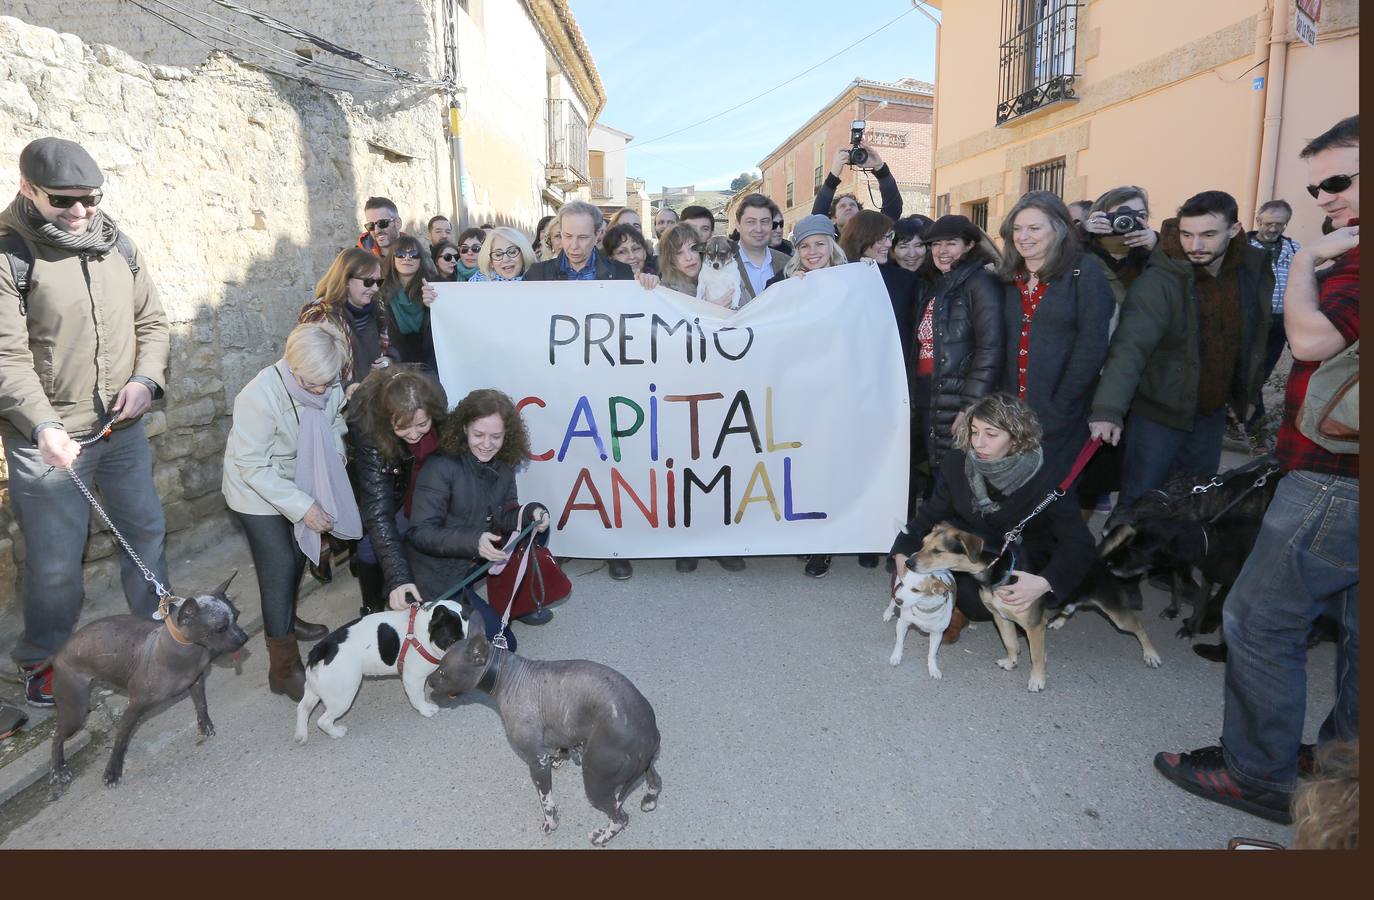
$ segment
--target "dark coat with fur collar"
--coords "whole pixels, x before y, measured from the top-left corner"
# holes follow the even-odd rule
[[[1000,549],[1005,535],[1057,486],[1057,478],[1049,465],[1044,465],[1028,483],[1000,501],[1000,508],[985,517],[977,511],[965,470],[965,453],[956,449],[949,452],[940,467],[933,496],[921,506],[917,514],[895,540],[891,552],[911,555],[918,551],[928,534],[937,523],[946,522],[982,537],[993,553]],[[1096,560],[1095,542],[1080,514],[1077,504],[1064,497],[1052,503],[1029,523],[1023,533],[1015,568],[1042,576],[1049,582],[1058,604],[1065,602],[1079,586]]]
[[[1191,431],[1197,415],[1202,342],[1194,267],[1181,249],[1177,219],[1165,220],[1148,266],[1128,291],[1094,398],[1090,420],[1121,425],[1129,409],[1170,428]],[[1274,277],[1265,252],[1250,246],[1243,231],[1230,241],[1223,273],[1229,268],[1237,279],[1241,321],[1240,352],[1227,392],[1229,403],[1240,417],[1258,392],[1262,377],[1267,335],[1270,326]]]

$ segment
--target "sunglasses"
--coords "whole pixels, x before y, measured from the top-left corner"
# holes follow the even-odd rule
[[[780,220],[772,222],[772,227],[775,229],[784,228],[784,221]]]
[[[1348,189],[1359,172],[1348,175],[1334,175],[1325,179],[1316,185],[1307,185],[1306,190],[1315,200],[1321,191],[1331,194],[1338,194]]]
[[[472,254],[479,253],[481,249],[482,244],[465,244],[459,248],[460,252],[463,253]]]
[[[458,261],[458,255],[454,253],[445,253],[440,255],[439,259],[452,263]]]
[[[35,189],[44,194],[51,206],[61,209],[67,209],[79,203],[88,208],[93,208],[99,205],[103,198],[103,194],[97,193],[81,196],[73,196],[55,195],[42,188],[35,187]]]
[[[373,222],[367,222],[364,226],[365,230],[371,232],[379,228],[384,230],[389,228],[395,222],[399,222],[399,219],[380,219]]]
[[[399,251],[394,254],[396,259],[406,259],[417,260],[421,257],[418,251]]]
[[[383,279],[379,277],[377,278],[371,278],[357,277],[355,276],[349,280],[359,280],[365,288],[370,288],[382,285]]]
[[[522,255],[519,247],[510,247],[501,251],[493,251],[491,255],[493,259],[517,259]]]

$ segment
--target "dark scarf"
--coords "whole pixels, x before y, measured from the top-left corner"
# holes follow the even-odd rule
[[[1034,450],[1019,454],[1010,454],[998,460],[981,460],[971,449],[965,452],[965,472],[975,504],[975,511],[986,516],[1000,509],[1000,505],[988,496],[989,483],[1005,498],[1029,482],[1040,469],[1043,462],[1043,449],[1037,446]]]
[[[408,484],[404,495],[403,504],[405,514],[408,519],[411,514],[411,504],[419,473],[426,459],[438,449],[440,442],[438,425],[432,425],[429,431],[424,435],[413,445],[407,445],[413,459],[413,464]]]
[[[27,224],[37,236],[47,243],[74,252],[107,253],[114,245],[118,232],[117,224],[102,210],[97,209],[84,232],[78,235],[69,233],[44,219],[30,199],[18,193],[9,208],[10,213]]]

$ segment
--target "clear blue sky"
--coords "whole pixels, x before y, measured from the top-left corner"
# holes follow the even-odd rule
[[[665,185],[695,184],[699,188],[723,188],[742,171],[756,171],[758,162],[856,77],[887,81],[909,76],[932,82],[934,78],[935,25],[907,0],[849,0],[845,2],[725,0],[570,0],[570,5],[596,61],[609,100],[598,121],[636,136],[627,150],[627,174],[644,179],[653,193]],[[764,97],[708,123],[639,148],[640,144],[719,112],[790,79],[907,11],[904,17],[826,63]],[[763,49],[747,52],[740,47],[753,42]]]

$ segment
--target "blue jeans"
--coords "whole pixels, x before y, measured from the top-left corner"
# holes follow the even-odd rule
[[[1307,638],[1313,624],[1326,608],[1338,623],[1335,706],[1320,728],[1319,741],[1355,739],[1358,735],[1359,705],[1359,485],[1356,479],[1294,470],[1283,477],[1263,521],[1261,532],[1224,606],[1223,631],[1228,646],[1223,741],[1226,763],[1239,782],[1263,790],[1290,791],[1295,785],[1298,753],[1305,721]]]
[[[1126,510],[1146,493],[1159,487],[1172,477],[1185,474],[1209,477],[1217,472],[1220,466],[1222,441],[1226,423],[1225,406],[1210,415],[1195,418],[1192,431],[1172,428],[1135,413],[1130,414],[1126,421],[1120,493],[1116,509]]]
[[[48,471],[35,444],[19,437],[6,437],[4,443],[9,472],[10,503],[24,536],[23,591],[24,633],[11,654],[20,665],[33,665],[53,655],[69,637],[78,621],[84,598],[82,563],[92,509],[65,470]],[[94,491],[112,521],[157,579],[170,589],[165,554],[165,518],[152,476],[152,451],[140,420],[84,448],[73,466],[79,478]],[[123,589],[131,613],[149,618],[159,605],[155,591],[123,549],[116,546]]]

